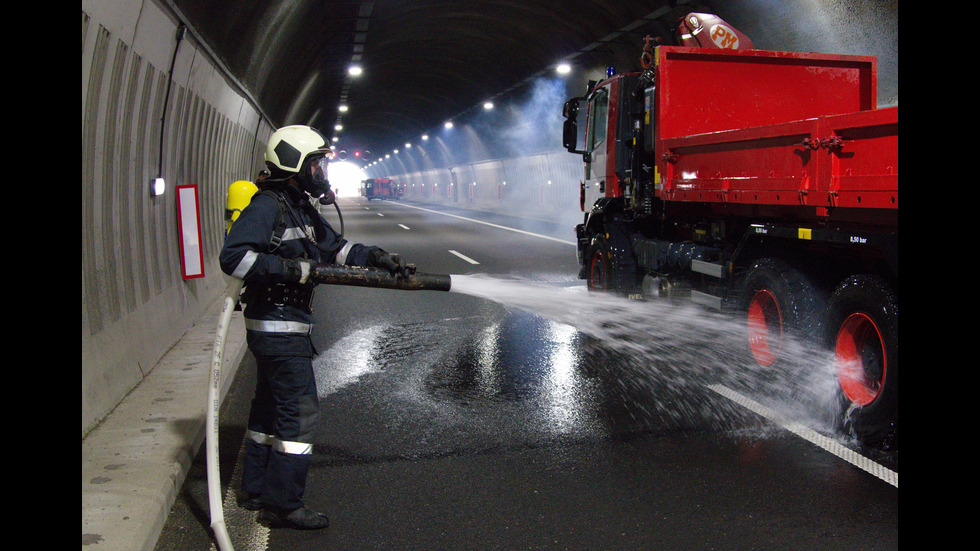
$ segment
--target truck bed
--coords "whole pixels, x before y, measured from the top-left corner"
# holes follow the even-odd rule
[[[663,200],[768,205],[796,205],[820,208],[835,207],[867,209],[898,209],[898,179],[897,142],[898,106],[816,118],[766,126],[693,135],[663,140],[663,149],[670,160],[663,162],[660,195]]]
[[[777,208],[796,206],[820,219],[843,209],[898,209],[898,177],[897,154],[898,107],[875,109],[875,59],[868,57],[759,51],[699,51],[669,47],[659,49],[658,83],[647,109],[653,108],[658,171],[657,194],[665,201],[692,202]]]

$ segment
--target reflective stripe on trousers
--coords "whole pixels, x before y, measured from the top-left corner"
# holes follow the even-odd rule
[[[257,444],[271,446],[273,450],[294,455],[308,455],[312,453],[312,444],[308,443],[282,440],[273,435],[261,433],[250,429],[247,432],[247,437]]]
[[[312,329],[312,325],[307,323],[293,321],[275,320],[262,320],[245,318],[245,327],[249,330],[268,333],[283,333],[308,335]]]

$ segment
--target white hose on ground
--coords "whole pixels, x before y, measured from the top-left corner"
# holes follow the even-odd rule
[[[208,402],[206,415],[207,421],[206,445],[208,489],[211,520],[211,527],[215,535],[220,551],[234,551],[223,517],[219,463],[218,434],[219,427],[218,416],[221,403],[220,390],[225,343],[231,318],[243,284],[241,279],[231,278],[226,290],[215,336],[209,382]]]

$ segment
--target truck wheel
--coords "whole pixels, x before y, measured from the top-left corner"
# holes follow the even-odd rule
[[[588,250],[588,254],[586,260],[586,272],[587,286],[590,291],[600,291],[611,290],[615,287],[610,279],[612,272],[612,266],[609,247],[606,238],[601,235],[597,235],[592,240]]]
[[[594,236],[589,247],[586,259],[586,275],[588,290],[595,291],[629,292],[634,289],[637,283],[637,269],[626,237],[616,229],[607,227],[608,234],[598,234]]]
[[[814,335],[819,322],[816,293],[803,275],[784,262],[776,259],[761,259],[752,266],[747,274],[742,287],[742,310],[745,314],[749,351],[756,362],[763,367],[774,367],[780,359],[789,338],[798,338],[803,345]]]
[[[838,394],[841,428],[851,432],[863,442],[870,445],[878,445],[897,438],[898,390],[898,310],[897,297],[882,279],[870,275],[850,276],[840,284],[831,295],[828,325],[834,357],[834,365],[839,384]]]

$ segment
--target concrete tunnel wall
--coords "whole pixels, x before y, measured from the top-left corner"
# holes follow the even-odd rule
[[[390,173],[368,169],[368,175],[375,177],[388,177],[405,186],[404,197],[416,201],[504,214],[516,214],[523,218],[553,222],[566,227],[568,232],[561,237],[574,242],[574,225],[582,222],[583,216],[580,205],[580,182],[584,175],[582,157],[563,150],[557,150],[519,157],[483,160],[456,164],[445,168],[418,168]]]
[[[177,43],[178,18],[164,5],[153,0],[82,0],[82,435],[86,434],[138,384],[225,288],[226,282],[216,262],[225,231],[224,210],[228,185],[238,179],[252,180],[272,128],[252,102],[230,81],[190,31]],[[204,278],[182,278],[175,185],[197,185]],[[150,197],[150,181],[160,173],[168,183],[164,195]]]

